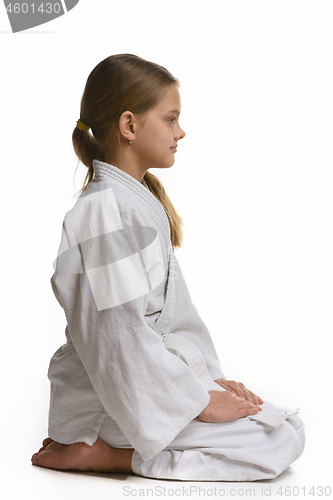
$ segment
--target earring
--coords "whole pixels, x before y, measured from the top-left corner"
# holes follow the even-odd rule
[[[130,142],[129,140],[129,144],[132,144],[134,139],[133,138]]]

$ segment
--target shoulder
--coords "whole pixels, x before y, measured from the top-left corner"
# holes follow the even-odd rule
[[[66,241],[69,246],[73,246],[88,240],[107,234],[121,231],[126,228],[129,229],[135,239],[143,240],[150,239],[157,234],[158,230],[151,212],[147,210],[146,206],[120,186],[107,180],[96,182],[90,182],[85,190],[78,199],[72,209],[67,212],[64,219],[63,229],[66,235]]]
[[[89,184],[87,189],[78,199],[72,209],[66,213],[64,221],[64,229],[68,235],[73,245],[81,242],[124,227],[118,203],[115,197],[114,192],[111,186],[100,186],[98,190],[91,189]]]
[[[146,216],[140,204],[134,199],[130,195],[125,189],[109,181],[102,181],[98,182],[90,182],[86,189],[78,199],[72,209],[67,212],[65,216],[65,225],[72,231],[77,231],[81,227],[85,231],[89,229],[90,237],[94,237],[107,232],[114,231],[132,223],[135,219],[140,220]]]

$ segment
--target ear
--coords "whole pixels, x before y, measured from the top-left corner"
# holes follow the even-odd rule
[[[126,111],[124,112],[123,112],[119,119],[118,125],[120,133],[122,137],[129,141],[133,140],[135,135],[136,129],[136,119],[134,114],[130,111]]]

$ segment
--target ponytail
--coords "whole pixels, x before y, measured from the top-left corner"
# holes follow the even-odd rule
[[[170,229],[170,235],[173,248],[181,247],[183,238],[182,226],[183,224],[182,219],[175,209],[166,193],[164,188],[160,180],[154,175],[151,172],[147,171],[144,176],[144,179],[147,184],[150,191],[157,199],[161,204],[165,211],[169,221]]]
[[[78,158],[88,169],[87,173],[84,180],[84,184],[82,188],[78,194],[82,194],[91,180],[93,179],[94,171],[93,172],[92,162],[96,155],[96,142],[92,134],[87,131],[83,131],[76,127],[73,132],[72,137],[72,141],[75,152]]]

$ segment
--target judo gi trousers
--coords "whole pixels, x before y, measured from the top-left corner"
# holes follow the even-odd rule
[[[141,458],[135,450],[132,457],[132,471],[139,475],[152,478],[203,481],[250,481],[274,478],[280,474],[303,453],[305,442],[303,422],[297,414],[287,418],[282,424],[275,428],[259,423],[248,418],[242,418],[234,422],[226,423],[208,423],[195,419],[181,431],[167,447],[153,458],[145,462]],[[111,446],[121,448],[132,448],[130,444],[114,420],[107,416],[100,430],[99,438]],[[262,406],[263,410],[275,411],[279,410],[286,411],[286,408],[278,408],[265,401]]]

